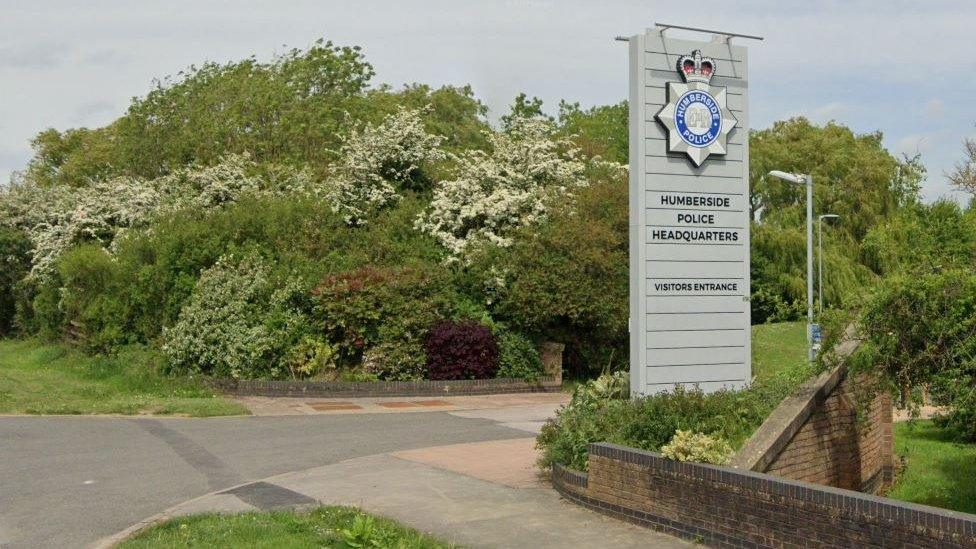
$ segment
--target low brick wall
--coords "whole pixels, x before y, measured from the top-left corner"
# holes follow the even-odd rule
[[[589,473],[583,474],[556,466],[552,475],[553,486],[567,499],[597,511],[667,533],[717,547],[976,547],[976,516],[924,506],[903,503],[873,495],[727,467],[667,460],[658,454],[604,443],[589,445]]]
[[[777,408],[736,455],[732,463],[733,467],[772,474],[798,480],[865,492],[877,492],[891,484],[893,463],[892,406],[890,394],[880,394],[869,404],[860,418],[852,388],[857,382],[847,377],[845,368],[841,367],[812,380]]]
[[[858,381],[848,377],[846,366],[842,365],[808,382],[776,408],[735,456],[731,464],[735,468],[768,473],[797,480],[853,490],[876,493],[891,484],[893,465],[892,404],[890,394],[878,394],[859,414],[854,391]],[[857,346],[857,342],[846,342],[837,352],[846,358]]]
[[[871,403],[862,421],[858,421],[856,408],[849,390],[850,380],[846,378],[816,408],[764,472],[797,480],[866,492],[877,492],[891,484],[893,463],[892,410],[890,394],[880,395]]]
[[[312,397],[326,398],[333,397],[431,396],[543,392],[557,392],[561,390],[561,382],[548,376],[533,382],[517,379],[453,380],[436,381],[430,380],[357,382],[297,381],[287,380],[279,381],[218,379],[209,381],[214,389],[224,393],[245,396]]]

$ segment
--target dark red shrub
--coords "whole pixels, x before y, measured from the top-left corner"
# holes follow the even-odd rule
[[[433,380],[474,379],[494,378],[498,368],[498,344],[489,327],[473,322],[442,322],[435,325],[430,331],[425,342],[429,378]]]

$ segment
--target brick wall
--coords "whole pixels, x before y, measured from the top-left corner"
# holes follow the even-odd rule
[[[360,397],[413,396],[476,395],[506,393],[559,392],[561,388],[561,382],[550,377],[546,377],[532,382],[519,379],[500,378],[477,380],[439,380],[350,382],[336,381],[256,380],[213,379],[208,382],[215,389],[223,393],[239,395],[290,397]]]
[[[731,464],[736,468],[768,473],[796,480],[867,492],[878,492],[891,483],[893,462],[892,407],[890,394],[879,394],[859,413],[855,394],[856,380],[848,378],[846,368],[841,366],[810,381],[793,395],[782,402],[737,454]]]
[[[937,508],[903,503],[871,494],[891,482],[893,445],[891,396],[879,395],[859,414],[855,391],[865,381],[849,378],[844,364],[803,385],[797,392],[783,401],[736,455],[730,467],[669,461],[655,453],[607,444],[589,445],[589,473],[580,473],[556,466],[552,476],[553,485],[564,497],[589,508],[668,533],[716,547],[976,547],[976,516]],[[857,341],[847,341],[837,349],[841,359],[857,348]]]
[[[883,394],[875,398],[861,420],[858,419],[855,401],[849,390],[850,380],[845,377],[810,415],[783,450],[778,453],[764,472],[793,479],[854,490],[875,492],[891,481],[892,454],[892,410],[890,394]]]
[[[655,453],[602,443],[589,446],[589,472],[585,474],[556,467],[552,477],[554,487],[570,500],[595,510],[667,533],[717,547],[976,547],[976,516],[923,506],[903,503],[873,495],[732,468],[667,460]]]

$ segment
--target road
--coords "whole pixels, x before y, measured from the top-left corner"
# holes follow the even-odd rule
[[[0,547],[82,547],[184,501],[221,489],[275,475],[382,453],[449,444],[526,437],[526,431],[506,427],[498,421],[481,417],[462,417],[444,412],[213,418],[203,419],[146,417],[0,417]]]

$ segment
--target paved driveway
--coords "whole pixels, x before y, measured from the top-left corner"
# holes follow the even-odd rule
[[[334,463],[353,458],[409,449],[458,443],[526,437],[526,432],[502,425],[496,420],[474,417],[458,417],[444,411],[400,414],[305,415],[281,417],[244,417],[203,419],[96,417],[0,417],[0,546],[8,547],[81,547],[191,498],[253,480]]]

